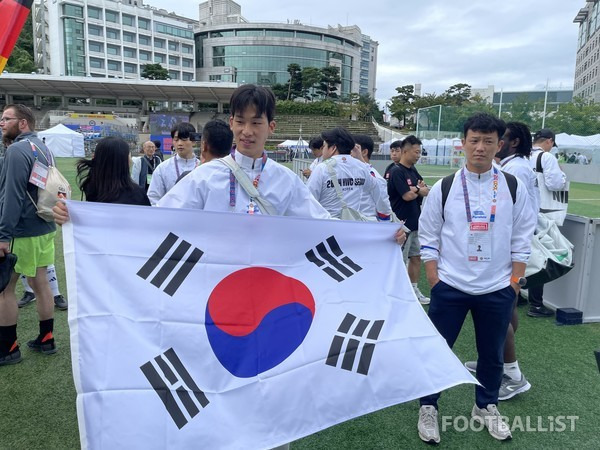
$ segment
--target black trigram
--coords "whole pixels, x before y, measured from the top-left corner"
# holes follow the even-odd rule
[[[180,266],[164,289],[165,293],[171,296],[176,292],[193,268],[198,262],[203,254],[201,250],[194,247],[185,260],[183,259],[189,251],[192,245],[174,234],[170,232],[159,247],[138,272],[137,275],[144,279],[148,279],[158,266],[159,269],[151,280],[150,283],[158,288],[162,286],[170,275]],[[180,241],[174,251],[167,257],[168,254],[178,241]],[[166,261],[159,267],[160,263],[166,258]]]
[[[552,191],[553,200],[564,204],[568,204],[568,197],[569,191]]]
[[[375,348],[375,345],[384,324],[384,320],[377,320],[373,321],[362,319],[358,319],[354,315],[347,313],[340,325],[332,341],[326,362],[327,365],[337,367],[341,355],[343,354],[341,365],[342,369],[350,371],[356,366],[356,372],[367,376]],[[356,362],[358,356],[358,364]]]
[[[154,364],[150,361],[144,364],[140,368],[161,400],[176,425],[180,429],[199,413],[199,408],[204,408],[209,404],[209,400],[196,384],[181,362],[174,350],[171,348],[162,354],[154,358]],[[176,392],[179,403],[172,393]]]
[[[326,239],[327,247],[323,241],[314,248],[305,253],[306,258],[324,271],[329,276],[339,282],[343,281],[363,269],[348,257],[344,255],[339,245],[334,236],[332,236]]]

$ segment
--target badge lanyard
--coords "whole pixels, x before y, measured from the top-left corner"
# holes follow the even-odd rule
[[[177,178],[178,180],[180,176],[180,173],[177,160],[177,156],[178,155],[174,156],[175,167]],[[195,165],[194,168],[198,167],[198,163],[199,163],[198,159],[195,157],[194,156],[195,161]]]
[[[230,206],[235,208],[236,202],[236,192],[235,188],[236,184],[236,180],[235,176],[230,169]],[[258,186],[262,172],[264,168],[268,158],[266,152],[263,151],[262,158],[261,168],[259,174],[253,179],[252,183],[255,188],[258,188]],[[232,159],[233,157],[235,161],[235,150],[232,150],[231,153]],[[250,199],[250,200],[252,204],[252,199]]]
[[[498,169],[494,166],[493,173],[492,203],[489,221],[490,225],[494,223],[495,219],[498,185],[499,176],[498,175]],[[461,179],[463,190],[465,205],[465,209],[468,223],[472,223],[472,219],[470,203],[465,174],[465,170],[464,167],[461,171]]]
[[[514,154],[516,155],[513,155],[506,160],[502,163],[501,162],[501,167],[503,167],[508,163],[520,155]]]

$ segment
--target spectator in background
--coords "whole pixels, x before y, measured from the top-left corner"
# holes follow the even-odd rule
[[[323,139],[320,137],[313,137],[309,142],[309,148],[311,149],[312,153],[315,158],[308,169],[302,170],[302,174],[305,178],[309,178],[312,172],[318,164],[322,162],[323,144]]]
[[[153,141],[148,141],[143,144],[142,148],[143,156],[133,158],[133,162],[131,174],[131,179],[147,192],[152,178],[153,173],[156,168],[163,161],[155,154],[156,147]]]
[[[202,164],[203,164],[217,158],[221,158],[229,155],[232,149],[233,138],[233,134],[228,124],[221,120],[211,120],[205,124],[202,134],[202,138],[200,159]]]
[[[421,270],[420,244],[418,234],[419,220],[423,199],[429,194],[429,188],[424,182],[422,177],[414,166],[420,158],[422,142],[411,134],[403,140],[401,144],[400,159],[395,169],[391,171],[387,186],[389,196],[392,208],[398,219],[402,220],[407,228],[411,230],[403,250],[404,261],[407,266],[408,273],[415,295],[421,304],[429,304],[431,300],[421,292],[418,286]]]
[[[155,146],[155,154],[162,160],[160,161],[164,161],[164,157],[163,153],[161,149],[161,141],[159,140],[155,140],[151,142],[153,142]]]
[[[402,140],[396,140],[390,144],[390,156],[392,163],[387,166],[384,172],[384,179],[389,182],[390,177],[392,172],[398,165],[400,161]]]

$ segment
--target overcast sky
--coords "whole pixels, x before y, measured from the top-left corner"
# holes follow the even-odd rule
[[[573,19],[586,2],[582,0],[559,1],[525,0],[424,0],[417,1],[397,0],[340,0],[336,1],[310,0],[295,1],[277,0],[237,0],[242,8],[242,15],[250,22],[284,22],[298,19],[304,24],[325,27],[329,25],[358,25],[363,32],[379,43],[376,96],[381,106],[395,94],[396,87],[408,84],[422,83],[422,93],[441,93],[453,84],[464,82],[478,88],[494,85],[497,90],[522,90],[544,87],[548,78],[551,87],[573,88],[577,40],[579,25],[573,23]],[[146,4],[163,8],[198,20],[198,0],[145,0]]]

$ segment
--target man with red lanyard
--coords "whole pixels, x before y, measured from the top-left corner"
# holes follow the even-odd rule
[[[476,401],[471,413],[474,420],[483,424],[495,439],[504,440],[512,438],[510,430],[497,409],[498,395],[503,373],[503,354],[505,337],[530,251],[530,244],[536,222],[535,212],[531,206],[525,186],[513,176],[505,174],[492,165],[493,158],[502,146],[502,138],[506,127],[503,121],[491,115],[481,113],[468,118],[464,126],[463,146],[466,158],[466,166],[455,174],[443,205],[442,181],[438,181],[431,189],[420,218],[419,226],[422,258],[424,262],[428,281],[432,288],[428,316],[451,348],[457,338],[469,310],[473,319],[478,357],[476,375],[481,384],[475,387]],[[420,438],[429,443],[440,442],[437,406],[440,393],[420,398],[418,429]],[[509,183],[516,187],[513,197]]]
[[[199,165],[199,161],[194,152],[194,138],[196,134],[195,128],[190,123],[177,123],[171,131],[171,136],[173,140],[173,144],[176,154],[171,158],[159,164],[154,171],[147,194],[150,201],[153,206],[175,185],[177,181],[184,172],[190,172]]]

